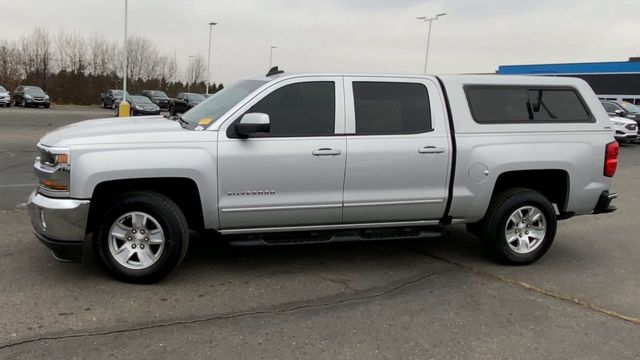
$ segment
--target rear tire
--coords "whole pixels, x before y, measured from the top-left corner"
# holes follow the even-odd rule
[[[125,282],[138,283],[154,283],[164,278],[176,268],[183,260],[188,249],[189,237],[187,221],[179,207],[171,200],[165,196],[154,192],[146,191],[128,193],[114,201],[106,211],[96,233],[95,246],[98,256],[108,272],[117,279]]]
[[[557,226],[555,211],[551,203],[543,194],[529,189],[515,188],[504,191],[493,198],[484,219],[481,223],[480,236],[484,242],[490,255],[498,262],[510,265],[526,265],[534,262],[542,257],[547,252],[555,237]]]

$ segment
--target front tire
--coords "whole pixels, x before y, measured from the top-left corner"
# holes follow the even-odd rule
[[[171,200],[165,196],[154,192],[143,191],[126,194],[114,202],[106,211],[102,217],[103,221],[98,228],[95,247],[99,257],[108,272],[117,279],[125,282],[138,283],[154,283],[164,278],[176,268],[183,260],[187,252],[189,240],[187,221],[179,207]]]
[[[486,215],[482,222],[482,228],[480,234],[491,256],[500,263],[511,265],[526,265],[534,262],[541,258],[549,249],[555,237],[557,226],[557,221],[554,208],[550,201],[542,194],[533,190],[521,188],[513,188],[496,195],[492,200]]]

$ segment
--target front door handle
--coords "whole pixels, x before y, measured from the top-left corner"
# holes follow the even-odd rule
[[[426,146],[418,150],[419,153],[424,154],[438,154],[446,152],[444,151],[446,150],[442,148],[438,148],[434,146]]]
[[[337,149],[325,148],[321,148],[311,152],[315,156],[331,156],[340,155],[341,153],[341,151]]]

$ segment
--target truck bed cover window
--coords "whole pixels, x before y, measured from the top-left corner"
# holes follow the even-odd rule
[[[432,131],[429,97],[425,85],[415,83],[373,82],[353,82],[356,128],[356,134],[361,135],[412,134]]]
[[[583,101],[575,89],[567,88],[541,88],[533,86],[469,86],[465,87],[468,101],[474,121],[481,124],[514,123],[561,122],[593,122],[594,120]]]

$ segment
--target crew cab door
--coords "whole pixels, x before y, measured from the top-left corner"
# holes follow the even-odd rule
[[[374,77],[345,77],[345,95],[348,157],[346,165],[343,221],[349,223],[435,220],[443,216],[446,204],[446,191],[450,170],[450,145],[444,104],[436,81],[431,79]]]
[[[342,220],[342,199],[346,154],[346,140],[344,134],[344,94],[342,77],[304,77],[284,80],[276,83],[261,93],[221,126],[218,137],[219,215],[222,229],[270,228],[288,226],[339,224]],[[270,132],[242,139],[236,134],[234,125],[245,113],[264,113],[270,116]]]

